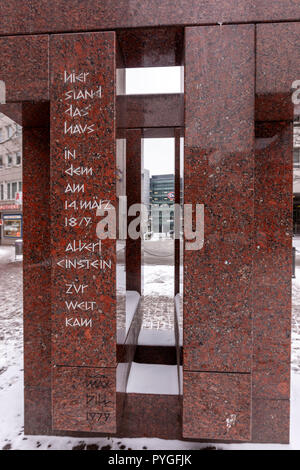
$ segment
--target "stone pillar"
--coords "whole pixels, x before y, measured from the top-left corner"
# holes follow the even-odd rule
[[[289,443],[290,385],[291,305],[292,247],[292,229],[293,165],[292,167],[294,105],[292,101],[292,83],[300,77],[300,52],[299,47],[300,23],[289,23],[285,24],[270,24],[257,25],[256,113],[255,193],[255,245],[252,288],[253,292],[253,402],[252,441]]]
[[[180,146],[181,128],[174,128],[175,146],[175,166],[174,164],[175,170],[175,204],[179,205],[182,203],[181,198],[181,185],[180,162]],[[174,295],[177,295],[180,291],[180,248],[181,244],[179,238],[175,238],[174,243],[174,248],[175,252],[174,257]],[[174,228],[174,235],[176,234],[176,230]]]
[[[52,386],[53,430],[84,431],[112,433],[116,431],[116,240],[99,240],[96,233],[97,225],[100,220],[97,209],[102,208],[111,214],[116,204],[115,94],[115,72],[116,62],[115,32],[55,35],[50,40],[51,164],[51,247],[52,269]]]
[[[253,300],[253,358],[252,385],[253,409],[252,438],[254,442],[274,442],[289,443],[290,358],[292,251],[292,161],[293,124],[288,122],[256,123],[255,182],[255,226],[256,230],[252,288]]]
[[[24,430],[26,434],[51,434],[51,428],[51,288],[50,233],[50,172],[49,157],[50,153],[49,138],[49,127],[32,127],[25,125],[23,131],[23,216],[24,231],[23,235],[24,243],[23,266],[23,295],[24,329],[24,402],[25,424]],[[43,106],[43,113],[49,115],[48,106]],[[35,114],[34,106],[31,110],[31,115]],[[38,119],[38,125],[40,126],[42,120]]]
[[[139,204],[142,202],[141,187],[141,179],[142,175],[141,170],[142,166],[142,129],[126,129],[126,180],[127,202],[128,209],[133,204]],[[136,291],[141,294],[141,272],[142,268],[141,259],[141,238],[134,240],[128,237],[126,245],[126,289]],[[135,217],[128,217],[128,226],[130,222]]]
[[[184,265],[184,345],[183,425],[183,436],[187,438],[215,439],[247,441],[251,440],[251,373],[252,347],[250,282],[252,273],[253,243],[254,187],[254,75],[255,71],[254,48],[254,25],[236,25],[230,26],[196,27],[185,28],[185,141],[184,186],[185,204],[204,204],[204,247],[198,251],[188,250],[185,240]]]

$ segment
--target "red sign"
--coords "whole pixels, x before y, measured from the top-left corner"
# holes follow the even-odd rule
[[[169,199],[170,200],[174,200],[175,198],[175,193],[173,192],[169,192],[167,196]]]
[[[0,211],[7,210],[20,210],[20,205],[18,204],[1,204],[0,207]]]
[[[17,192],[15,196],[15,202],[19,204],[22,204],[22,192]]]

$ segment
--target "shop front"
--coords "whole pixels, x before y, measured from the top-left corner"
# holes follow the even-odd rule
[[[7,204],[3,205],[0,205],[1,235],[1,245],[13,245],[16,240],[22,238],[22,227],[23,223],[22,210],[21,206],[17,204]]]

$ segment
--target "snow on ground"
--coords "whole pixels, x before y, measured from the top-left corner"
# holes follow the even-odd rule
[[[24,436],[23,429],[23,349],[22,306],[22,263],[14,260],[14,252],[12,247],[0,247],[0,449],[58,449],[70,450],[74,448],[99,449],[141,449],[146,448],[156,450],[184,450],[205,448],[209,444],[200,444],[196,442],[186,442],[169,440],[138,438],[140,439],[96,438],[81,439],[77,438],[45,436]],[[300,449],[300,258],[296,279],[293,280],[293,292],[292,375],[291,418],[291,445],[241,444],[211,444],[217,449]],[[157,267],[153,266],[145,266],[146,294],[150,296],[154,294],[169,296],[173,288],[173,267],[165,265]]]
[[[177,365],[146,364],[136,363],[133,361],[127,387],[127,393],[159,394],[174,395],[178,395],[179,391],[177,369]],[[151,379],[155,377],[155,382]]]
[[[23,255],[17,256],[17,259],[15,256],[15,250],[14,246],[0,246],[0,264],[4,264],[9,263],[21,261],[23,259]]]
[[[156,265],[146,265],[143,267],[144,271],[144,295],[156,296],[156,295],[173,297],[174,293],[174,267],[169,265],[160,265],[158,270]]]

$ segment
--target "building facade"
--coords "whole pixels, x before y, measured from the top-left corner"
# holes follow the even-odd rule
[[[164,174],[162,175],[153,175],[150,180],[150,208],[151,232],[158,233],[172,234],[174,229],[174,212],[172,208],[175,198],[175,174]]]
[[[15,240],[22,238],[23,223],[22,210],[22,127],[0,112],[0,208],[1,238],[0,243],[3,245],[13,244]]]
[[[151,204],[161,205],[164,204],[171,206],[174,204],[174,199],[175,179],[174,174],[167,174],[163,175],[153,175],[150,180],[150,200]]]
[[[143,169],[142,172],[142,201],[143,203],[147,208],[149,211],[150,205],[150,173],[148,169]]]

